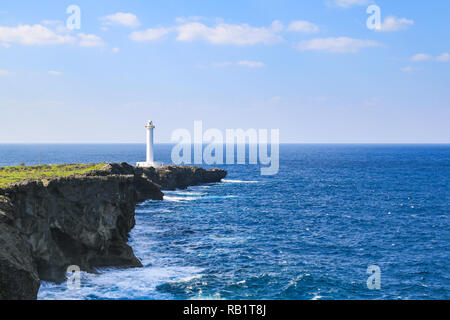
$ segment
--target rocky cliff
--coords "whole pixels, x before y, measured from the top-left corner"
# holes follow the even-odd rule
[[[56,282],[64,281],[66,268],[71,265],[78,265],[83,271],[94,272],[97,267],[140,267],[141,263],[135,256],[132,249],[127,245],[129,233],[135,224],[135,204],[149,199],[156,200],[163,200],[162,189],[184,188],[201,183],[218,182],[226,176],[226,172],[222,170],[205,170],[200,168],[171,166],[155,169],[139,169],[122,162],[122,164],[107,164],[99,170],[82,175],[44,180],[25,181],[0,189],[0,299],[35,299],[39,288],[40,280]]]
[[[10,219],[9,214],[12,210],[12,206],[9,200],[5,197],[0,196],[0,300],[7,299],[35,299],[40,285],[36,264],[32,258],[31,247],[24,236],[15,228],[11,225],[13,221]]]

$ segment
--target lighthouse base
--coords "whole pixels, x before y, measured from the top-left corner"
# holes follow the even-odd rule
[[[152,167],[155,168],[159,168],[164,164],[160,162],[139,162],[135,165],[138,167],[144,168],[148,168]]]

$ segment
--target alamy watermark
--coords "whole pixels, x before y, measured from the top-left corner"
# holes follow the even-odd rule
[[[367,8],[366,13],[371,15],[369,17],[367,20],[367,28],[370,30],[381,30],[382,25],[381,24],[381,10],[379,6],[375,5],[371,5]]]
[[[67,7],[66,12],[66,13],[70,15],[67,19],[66,22],[66,28],[69,30],[80,30],[81,28],[81,9],[79,6],[75,5],[71,5]]]
[[[367,272],[370,275],[367,280],[366,284],[368,289],[371,290],[381,290],[381,268],[376,265],[372,265],[368,267]]]
[[[81,287],[81,270],[79,266],[75,265],[72,265],[67,268],[66,275],[66,279],[67,288],[70,290],[79,290]]]
[[[269,129],[227,129],[224,134],[220,129],[210,129],[203,131],[203,121],[195,121],[193,136],[188,129],[178,129],[174,131],[171,138],[177,145],[172,149],[171,158],[172,162],[177,165],[189,165],[193,164],[200,165],[204,163],[208,165],[239,164],[261,165],[261,174],[266,176],[275,175],[279,172],[279,129],[271,129],[269,135]]]

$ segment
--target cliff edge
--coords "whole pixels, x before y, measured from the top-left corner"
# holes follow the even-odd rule
[[[195,167],[168,166],[156,169],[152,168],[137,168],[124,163],[114,164],[95,165],[84,167],[81,173],[73,172],[61,166],[45,166],[37,172],[47,172],[42,176],[29,174],[33,179],[20,179],[6,185],[0,185],[0,299],[36,299],[41,280],[56,282],[65,281],[67,266],[76,265],[87,272],[95,272],[95,268],[104,267],[115,267],[126,268],[143,266],[128,245],[129,233],[135,225],[135,204],[147,200],[163,200],[163,189],[183,189],[191,185],[218,182],[226,176],[226,170],[207,170]],[[66,173],[58,176],[48,174],[55,168]],[[21,170],[17,168],[15,175]]]

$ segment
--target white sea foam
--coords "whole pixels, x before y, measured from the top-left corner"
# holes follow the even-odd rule
[[[197,200],[201,197],[191,197],[173,196],[169,196],[165,195],[164,198],[165,201],[173,202],[177,202],[192,201]]]
[[[135,212],[137,214],[143,214],[166,213],[171,213],[172,211],[172,210],[165,208],[156,208],[158,209],[145,207],[144,208],[136,209]]]
[[[95,275],[83,273],[81,282],[82,286],[79,290],[68,290],[65,283],[59,285],[43,282],[38,298],[42,300],[46,300],[61,299],[70,300],[91,299],[97,297],[104,299],[174,299],[171,295],[160,292],[155,289],[160,285],[169,282],[183,281],[197,277],[201,277],[202,269],[195,267],[146,267],[148,268],[126,269],[128,270],[116,269],[108,269],[99,275]]]
[[[227,183],[231,183],[236,184],[240,183],[245,184],[253,184],[261,182],[259,181],[252,181],[236,180],[231,180],[226,179],[222,180],[222,182]]]
[[[212,300],[218,301],[216,300],[227,300],[221,296],[220,293],[217,293],[213,295],[203,295],[202,291],[200,290],[197,296],[189,298],[189,300],[201,300],[205,301]]]
[[[164,198],[165,201],[174,202],[184,202],[200,200],[208,200],[221,199],[225,199],[238,198],[238,196],[231,195],[225,196],[191,196],[188,194],[187,196],[177,195],[174,196],[170,195],[165,195]]]
[[[164,194],[167,195],[186,195],[199,196],[204,195],[207,193],[201,192],[199,191],[201,190],[193,190],[187,189],[189,190],[183,190],[169,191],[165,191]]]
[[[201,196],[205,195],[205,193],[197,192],[187,192],[184,194],[191,196]]]
[[[246,241],[246,238],[244,237],[224,237],[210,236],[209,238],[212,240],[219,242],[230,242],[237,243]]]
[[[184,283],[192,281],[192,280],[201,279],[203,275],[201,274],[196,274],[198,275],[194,275],[179,279],[167,281],[170,283]]]

